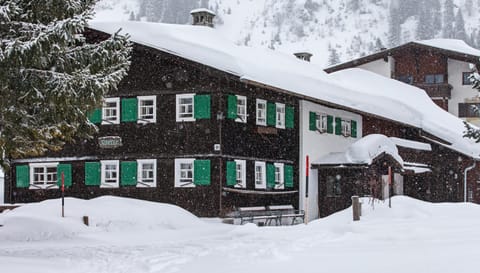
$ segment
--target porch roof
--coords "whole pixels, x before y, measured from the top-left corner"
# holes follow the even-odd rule
[[[399,165],[403,167],[404,163],[394,142],[384,135],[378,134],[371,134],[360,139],[352,144],[343,152],[338,152],[330,153],[312,162],[312,165],[318,165],[316,166],[327,165],[331,166],[334,165],[342,165],[346,166],[359,165],[371,165],[376,158],[383,154],[390,155]]]

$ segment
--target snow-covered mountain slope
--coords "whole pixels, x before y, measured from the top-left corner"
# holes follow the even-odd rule
[[[217,13],[217,27],[229,39],[239,44],[268,47],[289,53],[301,50],[307,50],[314,54],[312,62],[325,66],[333,62],[344,61],[374,52],[383,46],[390,46],[389,37],[392,33],[389,29],[389,21],[393,15],[399,17],[400,32],[399,37],[395,43],[403,43],[415,39],[419,20],[421,16],[418,9],[430,8],[431,3],[436,1],[441,5],[440,14],[430,14],[429,18],[444,18],[445,2],[451,0],[423,0],[417,1],[407,0],[253,0],[198,0],[196,6],[207,5]],[[148,18],[137,15],[145,12],[140,10],[142,5],[148,5],[149,0],[103,0],[98,3],[96,20],[128,20],[133,12],[136,19],[145,20]],[[454,14],[461,10],[465,24],[466,35],[472,44],[477,44],[480,36],[478,29],[480,19],[479,0],[454,0]],[[436,31],[431,31],[428,38],[442,37],[442,30],[437,27]],[[163,12],[175,12],[171,4],[163,6]],[[185,1],[185,5],[192,5],[195,1]],[[166,3],[170,0],[153,0]],[[392,3],[396,9],[392,11]]]

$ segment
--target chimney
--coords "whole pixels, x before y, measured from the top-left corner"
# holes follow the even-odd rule
[[[198,25],[203,26],[214,27],[213,20],[213,19],[216,15],[214,12],[208,9],[204,8],[198,8],[200,9],[195,9],[190,12],[193,18],[193,25]]]
[[[310,62],[310,60],[313,55],[313,54],[306,52],[297,52],[299,53],[294,53],[294,54],[297,58],[305,61]]]

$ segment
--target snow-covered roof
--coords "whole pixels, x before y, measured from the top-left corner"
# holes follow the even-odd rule
[[[199,9],[194,9],[190,11],[190,14],[198,13],[203,12],[208,13],[214,15],[216,15],[215,12],[212,11],[212,10],[205,8],[197,8]]]
[[[396,144],[396,145],[401,147],[413,149],[418,150],[431,151],[432,149],[430,144],[421,142],[404,139],[395,137],[390,137],[390,140]]]
[[[431,39],[429,40],[414,41],[416,43],[433,47],[440,49],[451,51],[463,54],[471,55],[480,57],[480,50],[473,48],[465,43],[463,40],[453,39]]]
[[[300,60],[292,55],[266,49],[262,49],[236,45],[220,36],[216,29],[195,26],[128,21],[120,22],[98,22],[92,21],[90,27],[97,30],[112,34],[116,32],[121,28],[123,33],[129,33],[133,42],[145,45],[238,76],[242,81],[256,83],[280,89],[293,93],[310,100],[326,102],[376,115],[422,129],[431,134],[452,143],[452,148],[462,153],[480,159],[480,146],[472,141],[463,138],[464,125],[462,121],[441,109],[433,103],[423,90],[361,69],[348,69],[331,74],[327,74],[320,66]]]
[[[389,138],[384,135],[378,134],[371,134],[360,139],[349,146],[345,152],[340,152],[330,153],[318,159],[313,161],[313,165],[371,165],[374,159],[384,153],[393,157],[399,164],[403,166],[403,160],[399,154],[396,145]]]

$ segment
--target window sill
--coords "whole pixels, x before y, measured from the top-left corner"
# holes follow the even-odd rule
[[[110,184],[102,183],[101,185],[100,183],[100,188],[119,188],[119,185],[117,184]]]
[[[59,189],[59,186],[57,185],[33,185],[31,184],[28,189],[31,190],[44,190]]]
[[[193,122],[197,120],[194,118],[178,118],[177,117],[176,122]]]

